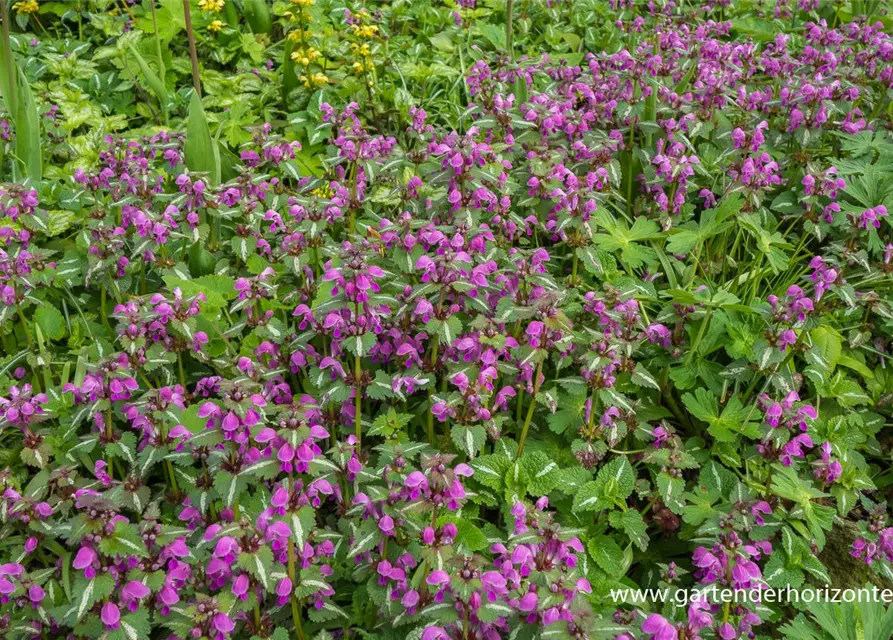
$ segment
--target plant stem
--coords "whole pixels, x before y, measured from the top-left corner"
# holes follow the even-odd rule
[[[25,318],[20,305],[16,306],[17,313],[27,340],[28,345],[31,352],[35,352],[35,347],[33,339],[26,319]]]
[[[201,89],[199,66],[193,27],[191,19],[190,0],[183,0],[184,10],[184,16],[190,53],[194,89],[200,99],[202,95]]]
[[[436,371],[435,366],[437,362],[438,356],[440,336],[436,334],[433,339],[430,360],[431,369],[434,376],[434,384],[428,391],[428,405],[427,428],[427,432],[429,444],[434,445],[434,434],[433,421],[434,417],[431,409],[433,405],[432,401],[433,389],[436,388]],[[438,314],[442,307],[443,296],[441,291],[440,301],[438,307]]]
[[[350,203],[349,234],[353,235],[355,231],[356,218],[355,205],[357,196],[358,180],[358,163],[353,163],[351,170],[350,195]]]
[[[428,441],[431,446],[435,445],[434,444],[434,435],[432,406],[432,397],[433,393],[431,388],[428,389],[427,434]]]
[[[106,287],[102,286],[100,293],[100,310],[103,323],[109,331],[111,337],[114,341],[114,331],[109,322],[106,309],[107,309],[106,304],[107,294]]]
[[[696,353],[708,326],[714,309],[711,306],[707,311],[705,316],[700,326],[694,342],[686,358],[685,363],[686,364],[690,363]]]
[[[182,357],[182,353],[178,352],[177,356],[178,364],[180,384],[184,389],[185,392],[186,387],[186,383],[183,362]]]
[[[513,0],[506,0],[506,49],[510,60],[513,59]]]
[[[534,381],[534,388],[528,410],[522,430],[520,438],[516,457],[519,458],[521,457],[529,428],[535,408],[540,384],[540,378],[545,357],[538,363]]]
[[[174,495],[175,502],[180,503],[180,493],[175,475],[175,471],[171,462],[168,458],[165,462],[167,473],[170,479],[170,487]],[[163,422],[162,422],[160,427],[162,440],[165,441],[167,436],[166,429]],[[144,374],[143,377],[145,379]]]
[[[290,598],[292,617],[296,632],[299,640],[305,640],[306,637],[302,627],[300,608],[296,598],[293,593]],[[293,585],[295,580],[294,557],[294,547],[293,542],[289,538],[289,575]]]
[[[158,65],[158,74],[163,86],[165,80],[165,74],[166,72],[163,60],[162,51],[158,29],[155,0],[150,0],[153,24],[153,32],[156,48],[156,53]],[[161,105],[162,116],[166,126],[169,122],[167,110],[167,105]]]
[[[361,447],[362,433],[361,405],[362,397],[361,379],[362,373],[362,365],[360,355],[355,355],[355,376],[356,380],[355,401],[355,435],[357,439],[357,445],[358,451]]]

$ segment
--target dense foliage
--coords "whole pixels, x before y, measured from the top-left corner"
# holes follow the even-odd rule
[[[620,588],[893,587],[893,526],[889,526],[893,405],[893,23],[886,2],[794,0],[688,2],[612,0],[290,0],[11,2],[0,54],[0,179],[0,636],[11,639],[566,639],[656,640],[762,638],[885,640],[893,635],[893,615],[881,604],[623,602],[610,592]]]

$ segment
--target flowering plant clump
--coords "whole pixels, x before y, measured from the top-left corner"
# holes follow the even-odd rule
[[[13,640],[158,639],[666,640],[841,637],[891,627],[881,604],[810,606],[761,597],[770,589],[893,587],[893,522],[889,517],[893,405],[893,134],[893,24],[886,3],[589,1],[370,3],[339,0],[128,2],[16,3],[14,31],[2,34],[0,158],[0,636]],[[634,589],[661,590],[664,599],[635,598]],[[732,602],[723,595],[743,589],[752,595]]]

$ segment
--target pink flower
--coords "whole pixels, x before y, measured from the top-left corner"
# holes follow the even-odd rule
[[[432,571],[425,581],[430,585],[435,586],[441,586],[449,583],[450,579],[448,574],[444,571],[440,570]]]
[[[450,640],[449,636],[443,628],[434,626],[429,626],[422,632],[421,640]]]
[[[650,640],[678,640],[678,633],[675,627],[662,616],[658,614],[650,614],[642,624],[642,631],[649,634],[652,634]]]
[[[380,530],[383,534],[387,536],[392,536],[396,534],[394,528],[395,524],[393,519],[391,516],[385,515],[379,520],[378,525]]]
[[[410,609],[414,607],[419,603],[420,597],[418,592],[414,590],[408,590],[404,595],[401,601],[401,603],[405,608]]]
[[[527,613],[534,611],[536,609],[538,602],[538,595],[534,592],[529,592],[522,597],[519,604],[519,609],[524,612]]]
[[[85,570],[85,577],[90,578],[95,577],[95,571],[92,567],[93,562],[96,560],[97,556],[96,552],[92,548],[86,547],[81,547],[78,552],[73,562],[73,567],[77,570]]]
[[[235,625],[226,613],[217,613],[213,619],[213,627],[223,634],[229,634],[235,627]]]
[[[111,602],[106,602],[101,609],[101,619],[107,629],[115,629],[119,627],[120,617],[120,611],[117,605]]]

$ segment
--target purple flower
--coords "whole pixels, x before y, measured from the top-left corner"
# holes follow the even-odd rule
[[[429,575],[426,580],[427,584],[439,587],[449,583],[450,579],[448,574],[444,571],[440,570],[432,571]]]
[[[213,627],[222,634],[229,634],[235,627],[234,623],[227,614],[221,612],[216,614],[213,619]]]
[[[119,627],[120,617],[120,611],[117,605],[111,602],[106,602],[101,609],[101,619],[107,629],[115,629]]]
[[[641,627],[642,631],[651,635],[649,640],[678,640],[678,633],[675,627],[662,616],[658,614],[651,614],[646,618]]]

